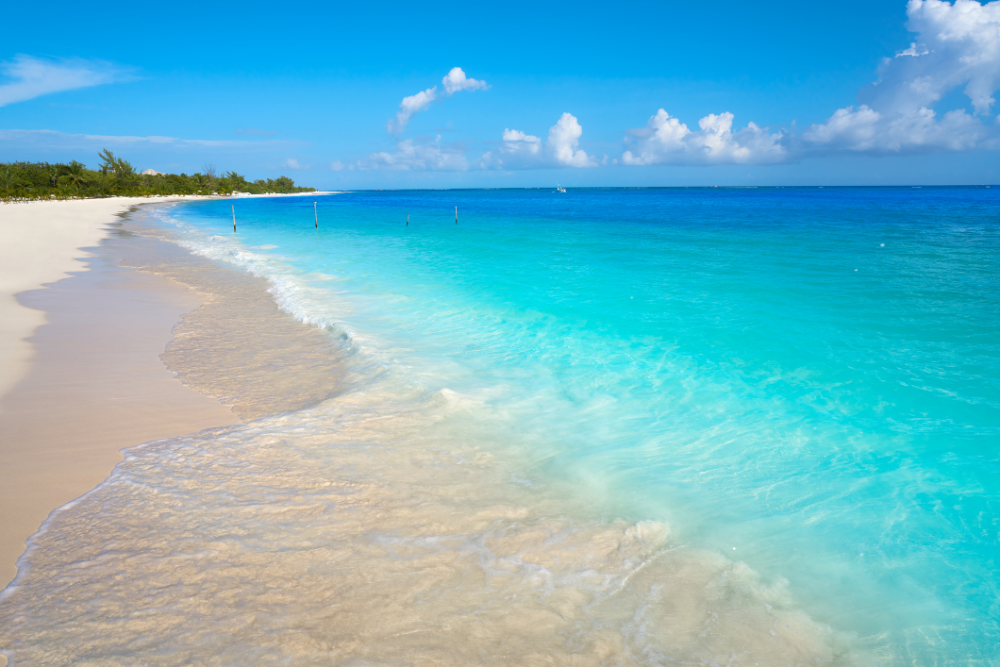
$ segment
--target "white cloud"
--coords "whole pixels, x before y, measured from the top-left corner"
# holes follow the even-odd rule
[[[910,0],[907,8],[909,29],[917,34],[918,40],[891,58],[886,58],[879,69],[879,81],[859,91],[860,106],[838,109],[827,122],[811,126],[802,136],[802,150],[809,153],[836,152],[861,152],[873,154],[902,154],[935,151],[956,151],[997,146],[996,129],[988,127],[962,109],[950,111],[939,119],[932,106],[947,93],[961,85],[977,116],[988,114],[996,100],[991,96],[1000,83],[1000,1],[983,5],[972,0],[958,0],[953,4],[939,0]]]
[[[734,128],[734,115],[729,112],[705,115],[694,129],[660,108],[642,128],[629,130],[623,155],[609,162],[629,165],[769,165],[838,153],[889,155],[1000,148],[1000,117],[985,123],[979,118],[994,112],[994,93],[1000,84],[1000,0],[982,4],[973,0],[908,0],[908,27],[917,38],[879,66],[877,82],[859,91],[859,104],[838,109],[824,122],[812,125],[800,134],[786,130],[773,131],[749,121],[743,128]],[[474,167],[508,169],[569,167],[593,167],[608,163],[607,155],[600,161],[579,148],[583,128],[573,114],[563,113],[544,139],[520,130],[505,128],[500,146],[484,154]],[[440,137],[434,142],[399,141],[394,152],[381,152],[355,164],[360,168],[411,169],[466,169],[470,167],[460,146],[441,146]],[[459,91],[488,88],[485,82],[468,78],[460,68],[454,68],[442,79],[443,93],[436,86],[404,99],[396,118],[389,125],[390,132],[401,132],[412,116],[443,97]],[[933,106],[958,87],[968,98],[972,112],[961,109],[937,112]]]
[[[1000,83],[1000,0],[983,5],[973,0],[955,0],[954,4],[940,0],[909,0],[907,26],[918,39],[879,66],[879,81],[859,91],[860,105],[838,109],[825,123],[812,125],[800,137],[780,132],[772,134],[752,123],[739,132],[732,132],[732,114],[708,115],[699,122],[700,131],[693,131],[661,109],[642,129],[629,131],[636,143],[622,154],[622,163],[634,165],[663,164],[772,164],[840,152],[879,155],[1000,148],[1000,133],[995,123],[988,126],[961,108],[939,115],[932,107],[950,91],[962,86],[977,115],[989,114],[995,101],[992,95]]]
[[[599,165],[596,160],[578,147],[582,129],[577,119],[570,113],[563,113],[557,123],[550,128],[547,141],[543,144],[540,138],[518,130],[505,129],[502,135],[503,143],[497,151],[484,154],[480,162],[481,167],[508,169],[554,167],[595,167]]]
[[[896,57],[905,56],[909,56],[916,57],[928,54],[930,52],[924,46],[918,47],[914,41],[907,49],[897,52]]]
[[[700,165],[725,164],[773,164],[787,161],[790,155],[783,144],[784,134],[779,132],[773,134],[751,122],[745,128],[734,133],[732,127],[734,117],[732,113],[710,114],[699,121],[700,131],[691,131],[687,126],[661,109],[647,121],[647,127],[628,131],[636,140],[635,149],[624,151],[621,162],[627,165],[673,164]]]
[[[419,170],[431,170],[460,171],[468,169],[469,165],[461,145],[441,145],[439,134],[434,142],[426,143],[408,139],[397,142],[395,152],[380,152],[371,154],[367,159],[358,162],[358,169]]]
[[[387,124],[387,132],[397,135],[403,132],[412,116],[424,109],[436,100],[440,99],[436,85],[425,90],[403,98],[395,118],[389,120]],[[488,84],[484,81],[467,78],[463,70],[455,66],[442,80],[445,97],[449,97],[458,91],[465,90],[488,89]]]
[[[540,138],[525,133],[521,131],[515,130],[505,129],[502,135],[503,141],[512,143],[523,142],[528,145],[534,147],[529,151],[536,153],[540,150],[541,142]]]
[[[401,103],[395,119],[390,119],[387,125],[387,131],[392,134],[399,134],[404,130],[409,121],[412,116],[426,107],[437,98],[436,86],[410,96],[404,97]]]
[[[838,110],[825,124],[811,126],[802,136],[804,148],[809,154],[830,151],[860,152],[874,154],[894,154],[924,152],[933,150],[956,151],[976,148],[990,133],[981,122],[960,109],[948,112],[938,121],[934,111],[924,107],[910,113],[882,114],[865,105],[856,108],[850,107]]]
[[[503,146],[499,149],[502,155],[513,157],[515,161],[531,161],[540,158],[542,150],[542,141],[539,137],[527,134],[518,130],[505,129],[502,134]]]
[[[447,94],[451,95],[458,91],[465,90],[487,89],[490,86],[484,81],[468,78],[460,67],[455,67],[443,78],[442,83]]]
[[[579,139],[582,135],[582,128],[576,118],[569,113],[563,113],[558,122],[549,130],[548,141],[546,145],[556,163],[560,165],[574,167],[592,167],[597,166],[597,162],[582,150],[577,150]]]
[[[948,93],[961,85],[977,116],[988,114],[994,104],[993,93],[1000,84],[1000,1],[982,5],[972,0],[956,0],[954,4],[937,0],[910,0],[905,11],[909,17],[907,27],[917,34],[917,40],[891,58],[886,58],[879,68],[879,80],[858,92],[861,106],[840,108],[825,123],[813,125],[802,136],[802,150],[812,154],[826,152],[858,152],[874,154],[901,154],[937,151],[958,151],[976,148],[995,148],[997,132],[961,109],[947,112],[939,119],[932,106]]]
[[[11,61],[0,64],[0,72],[10,81],[0,84],[0,106],[32,99],[47,94],[111,83],[127,81],[135,79],[130,70],[118,67],[104,61],[89,61],[80,59],[50,60],[40,59],[25,55],[18,55]]]
[[[302,167],[296,158],[288,158],[285,165],[292,169],[301,169]]]
[[[953,4],[939,0],[910,0],[907,7],[908,29],[917,34],[918,39],[907,49],[885,59],[879,69],[879,80],[859,93],[859,101],[882,114],[911,114],[930,107],[952,89],[964,85],[963,92],[969,97],[976,114],[988,114],[995,101],[992,95],[1000,83],[1000,2],[994,1],[983,5],[973,0],[956,0]]]

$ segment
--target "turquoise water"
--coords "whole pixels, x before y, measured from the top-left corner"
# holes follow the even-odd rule
[[[839,632],[874,664],[1000,664],[1000,594],[994,574],[1000,547],[1000,188],[762,188],[758,189],[639,189],[368,192],[186,204],[156,213],[190,248],[268,277],[280,307],[338,338],[349,364],[352,391],[369,394],[390,380],[423,396],[444,392],[479,407],[444,439],[455,437],[510,456],[512,484],[573,494],[597,516],[669,526],[671,541],[746,564],[766,582],[786,588],[794,606]],[[285,422],[269,431],[318,428],[315,421]]]
[[[238,241],[244,246],[278,246],[258,252],[281,257],[283,271],[350,307],[310,310],[313,300],[278,294],[299,317],[349,330],[427,384],[486,397],[509,412],[515,437],[533,453],[531,475],[569,477],[599,496],[610,512],[663,520],[690,542],[737,554],[755,569],[785,578],[814,617],[867,635],[876,627],[915,654],[986,658],[1000,655],[1000,596],[994,575],[1000,532],[1000,198],[993,188],[831,188],[809,189],[574,190],[564,195],[546,190],[347,193],[317,197],[320,229],[314,229],[312,197],[237,201]],[[230,202],[189,206],[179,217],[202,232],[227,233]]]

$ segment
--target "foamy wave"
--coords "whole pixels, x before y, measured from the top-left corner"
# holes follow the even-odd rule
[[[171,239],[194,254],[235,266],[269,282],[271,286],[269,291],[278,307],[300,322],[330,331],[344,340],[343,351],[346,357],[355,359],[355,369],[368,365],[365,375],[375,376],[386,370],[398,371],[403,368],[383,344],[369,332],[360,331],[348,323],[353,308],[349,299],[338,298],[338,292],[329,285],[319,288],[311,284],[310,278],[329,283],[337,280],[337,276],[324,274],[320,276],[300,275],[284,258],[250,250],[233,238],[205,233],[168,213],[169,208],[164,207],[152,211],[154,217],[182,231],[181,235]]]
[[[21,575],[0,608],[0,645],[12,651],[15,665],[65,664],[95,655],[105,664],[146,664],[160,661],[223,665],[316,664],[758,664],[833,665],[852,661],[841,637],[795,610],[782,582],[767,584],[744,564],[672,543],[668,526],[657,522],[603,521],[565,500],[565,489],[525,489],[509,482],[510,473],[493,453],[460,437],[473,426],[460,415],[443,418],[440,412],[402,396],[366,391],[332,400],[315,409],[131,449],[110,479],[75,505],[54,515],[32,544],[29,570]]]

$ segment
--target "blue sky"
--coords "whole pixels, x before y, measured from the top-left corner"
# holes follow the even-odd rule
[[[99,149],[109,147],[141,168],[192,173],[208,163],[255,178],[287,174],[304,184],[327,188],[472,187],[476,186],[980,183],[1000,183],[1000,105],[991,99],[1000,82],[1000,2],[922,0],[840,0],[835,3],[722,1],[711,3],[414,3],[184,4],[131,3],[95,13],[92,6],[55,2],[44,10],[24,2],[5,9],[7,30],[0,52],[0,160],[79,160],[94,166]]]

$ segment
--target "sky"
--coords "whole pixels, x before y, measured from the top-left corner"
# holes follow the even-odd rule
[[[112,4],[99,11],[79,2],[15,3],[4,9],[5,35],[0,47],[0,161],[80,161],[93,168],[104,147],[144,170],[195,173],[209,165],[254,179],[283,175],[321,189],[600,186],[992,184],[1000,182],[1000,39],[1000,0],[841,0],[825,3],[772,1],[549,3],[515,1],[499,3],[169,3]]]

